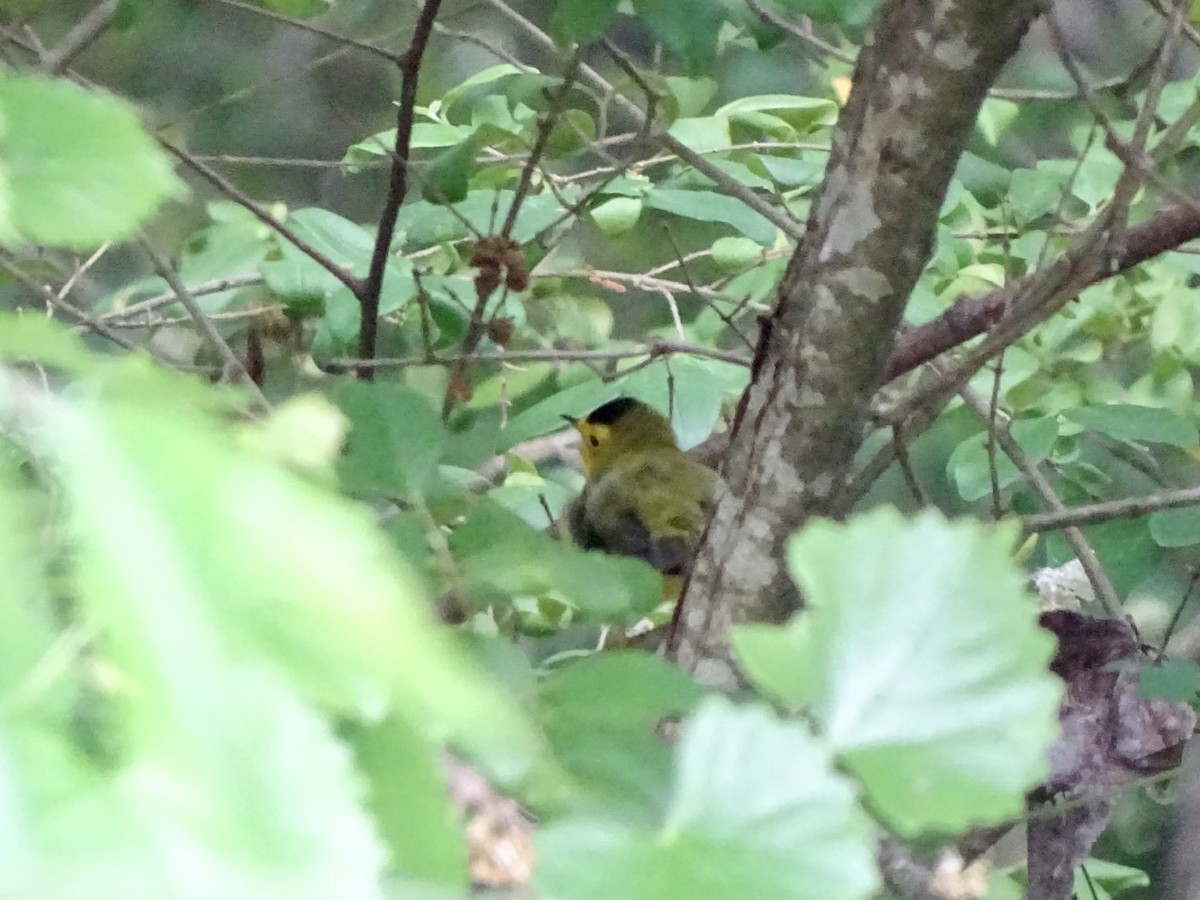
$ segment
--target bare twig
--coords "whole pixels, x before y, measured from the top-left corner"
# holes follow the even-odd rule
[[[213,322],[224,321],[253,320],[267,313],[285,312],[286,307],[282,302],[238,309],[207,313],[207,317]],[[147,314],[142,321],[114,321],[109,323],[111,328],[132,330],[157,328],[192,323],[193,319],[190,315],[174,316],[152,316]]]
[[[993,427],[997,442],[1000,447],[1022,473],[1044,504],[1057,513],[1063,513],[1067,508],[1039,466],[1011,435],[1008,416],[997,411],[994,419],[988,402],[969,388],[964,387],[958,392],[966,405],[989,427]],[[1086,537],[1076,526],[1066,526],[1063,530],[1064,537],[1080,561],[1098,600],[1109,615],[1118,619],[1124,619],[1120,598]]]
[[[174,268],[146,236],[141,236],[139,242],[156,272],[171,287],[180,303],[184,306],[202,336],[222,362],[224,371],[236,382],[248,387],[257,404],[264,411],[269,407],[269,403],[246,369],[241,359],[236,355],[182,282]]]
[[[748,367],[751,360],[747,357],[713,348],[669,341],[661,341],[634,348],[595,350],[520,350],[492,353],[449,354],[436,356],[420,354],[409,357],[366,359],[337,357],[319,361],[321,367],[344,369],[366,367],[378,369],[433,365],[458,365],[464,363],[482,363],[493,362],[515,364],[538,362],[601,362],[646,357],[655,358],[681,354],[699,356]]]
[[[201,162],[228,165],[291,168],[332,169],[342,169],[347,166],[343,159],[315,159],[280,157],[252,156],[225,154],[206,155],[198,154],[193,157]],[[355,169],[380,168],[389,164],[387,159],[381,158],[377,160],[361,160],[354,163]]]
[[[112,243],[105,243],[91,254],[86,260],[75,268],[57,292],[60,298],[67,296],[82,278],[111,247]]]
[[[1144,496],[1107,501],[1022,517],[1022,527],[1028,532],[1043,532],[1071,526],[1089,525],[1119,519],[1134,518],[1162,510],[1191,505],[1200,504],[1200,486],[1166,491]]]
[[[662,145],[680,159],[712,180],[720,191],[738,199],[780,228],[796,242],[804,235],[804,225],[764,199],[670,135],[663,132],[658,138]],[[579,67],[580,78],[607,95],[611,95],[618,106],[640,124],[646,119],[645,113],[631,100],[619,91],[594,69],[582,63]],[[492,7],[519,27],[542,48],[551,53],[557,53],[557,49],[552,39],[535,24],[514,10],[502,0],[484,0]],[[620,57],[614,58],[620,66]]]
[[[120,309],[111,310],[101,315],[99,319],[112,322],[120,327],[124,326],[129,319],[149,313],[178,301],[178,294],[172,290]],[[260,273],[245,273],[188,286],[188,292],[194,297],[203,296],[245,286],[261,283],[263,279]]]
[[[1191,9],[1191,3],[1175,0],[1174,9],[1166,28],[1158,57],[1150,73],[1150,78],[1128,147],[1132,159],[1137,160],[1144,156],[1148,138],[1162,90],[1165,84],[1168,65],[1177,48],[1187,10]],[[1145,178],[1145,169],[1128,163],[1115,187],[1111,206],[1115,223],[1123,227],[1128,217],[1130,204]]]
[[[53,75],[60,75],[70,66],[74,59],[97,39],[111,25],[120,5],[119,0],[102,0],[75,25],[58,46],[44,55],[41,64],[47,73]]]
[[[112,330],[106,325],[70,302],[47,286],[40,283],[26,273],[6,255],[0,255],[0,267],[30,291],[43,299],[50,307],[58,309],[66,313],[89,330],[95,332],[123,349],[138,352],[140,348]]]
[[[273,216],[219,173],[204,164],[191,154],[162,137],[158,137],[157,141],[165,150],[235,203],[244,208],[265,225],[293,245],[356,294],[361,284],[345,266],[340,265],[307,241],[297,235],[293,230]]]
[[[901,335],[889,361],[887,375],[890,380],[908,372],[946,351],[982,334],[999,322],[1015,298],[1032,289],[1035,276],[1030,275],[982,295],[961,298],[936,318]],[[1086,272],[1089,277],[1084,287],[1123,273],[1137,265],[1200,237],[1200,212],[1187,205],[1181,204],[1157,213],[1146,221],[1124,232],[1115,246],[1110,248],[1110,265],[1095,267]]]
[[[374,358],[376,348],[380,295],[397,218],[407,191],[413,122],[421,64],[442,0],[426,0],[420,11],[409,47],[397,61],[402,77],[395,143],[387,193],[366,278],[350,288],[360,302],[361,318],[358,352],[362,359]],[[374,372],[369,368],[359,368],[356,373],[361,380],[369,380]]]
[[[237,0],[209,0],[214,2],[314,34],[341,45],[363,51],[398,65],[402,65],[402,55],[370,43],[334,32],[308,21],[294,18],[265,7],[257,6]]]
[[[535,139],[524,165],[503,225],[499,233],[504,237],[510,237],[526,195],[531,187],[533,174],[541,159],[554,126],[564,108],[577,72],[582,52],[580,47],[572,55],[565,68],[562,82],[551,97],[548,108],[539,121]]]
[[[907,450],[902,437],[901,430],[897,427],[893,427],[891,436],[893,451],[906,483],[917,502],[923,506],[930,505],[930,499],[922,488],[910,461]]]
[[[824,55],[829,56],[848,65],[853,65],[855,61],[854,56],[823,40],[814,34],[810,28],[796,25],[755,0],[746,0],[747,7],[764,22],[779,28]]]

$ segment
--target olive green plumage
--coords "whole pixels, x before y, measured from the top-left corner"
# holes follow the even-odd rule
[[[718,475],[683,452],[676,443],[669,421],[651,408],[630,398],[619,398],[601,406],[582,419],[570,419],[581,435],[580,449],[587,481],[583,491],[567,510],[566,520],[572,539],[582,547],[642,558],[667,576],[682,576],[688,572],[714,505],[719,483]]]

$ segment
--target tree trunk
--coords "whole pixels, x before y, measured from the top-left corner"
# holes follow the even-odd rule
[[[857,62],[852,92],[837,124],[820,199],[814,203],[805,238],[796,249],[780,287],[776,309],[763,329],[751,384],[741,402],[723,472],[730,491],[720,500],[672,634],[671,651],[681,666],[706,684],[728,688],[739,680],[728,649],[729,628],[739,622],[784,620],[801,605],[782,560],[786,539],[807,520],[829,512],[864,435],[869,400],[882,382],[906,301],[932,250],[939,207],[984,97],[1041,6],[1036,0],[885,0]]]

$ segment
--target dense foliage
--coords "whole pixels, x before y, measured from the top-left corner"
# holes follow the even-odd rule
[[[1182,492],[1197,479],[1199,334],[1194,248],[1169,244],[1078,285],[1077,300],[1009,341],[947,404],[928,388],[955,360],[945,356],[881,391],[848,488],[848,518],[813,521],[789,541],[788,566],[809,607],[786,623],[739,623],[731,642],[748,683],[732,696],[643,649],[601,650],[614,633],[669,621],[659,574],[642,561],[577,550],[548,529],[580,487],[563,421],[624,393],[668,413],[682,446],[718,455],[768,313],[814,202],[874,3],[565,0],[502,13],[466,36],[497,54],[436,90],[402,93],[398,129],[361,128],[335,169],[396,203],[379,221],[349,203],[295,203],[228,174],[134,90],[92,57],[160,29],[163,10],[142,2],[102,3],[70,20],[34,1],[5,5],[11,65],[0,77],[0,264],[7,276],[0,330],[0,572],[0,895],[7,897],[461,897],[472,878],[556,898],[869,898],[885,888],[877,853],[881,832],[927,847],[1026,815],[1026,795],[1047,780],[1063,685],[1048,669],[1056,642],[1039,624],[1027,570],[1061,566],[1089,547],[1102,577],[1091,613],[1133,613],[1145,642],[1177,649],[1143,680],[1147,694],[1196,703],[1200,682],[1189,566],[1200,543],[1200,509]],[[906,311],[910,335],[952,307],[1050,271],[1127,191],[1130,152],[1151,172],[1126,197],[1135,226],[1187,198],[1198,172],[1195,30],[1140,11],[1124,40],[1152,63],[1078,93],[1071,52],[1037,31],[986,102],[941,208],[936,245]],[[1144,786],[1130,788],[1084,880],[1097,894],[1143,888],[1161,857],[1167,819]],[[405,51],[362,37],[343,49],[399,64],[407,90],[430,56],[465,40],[426,7],[397,40],[434,28]],[[265,0],[269,29],[349,33],[356,0]],[[1071,541],[1035,513],[1128,496],[1151,497],[1124,519],[1099,511]],[[524,804],[506,837],[479,834],[497,791]],[[995,866],[970,896],[1020,896],[1021,866]],[[517,862],[491,880],[478,856],[510,839]],[[486,801],[454,790],[461,761],[486,779]],[[518,59],[487,29],[510,28]]]

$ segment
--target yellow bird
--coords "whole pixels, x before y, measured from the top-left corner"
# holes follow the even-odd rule
[[[716,473],[693,459],[678,447],[669,420],[638,400],[621,397],[604,404],[581,419],[566,417],[581,435],[580,449],[586,481],[582,494],[568,507],[565,519],[571,537],[580,547],[642,558],[665,575],[664,597],[676,599],[682,578],[689,571],[715,502],[720,480]]]

